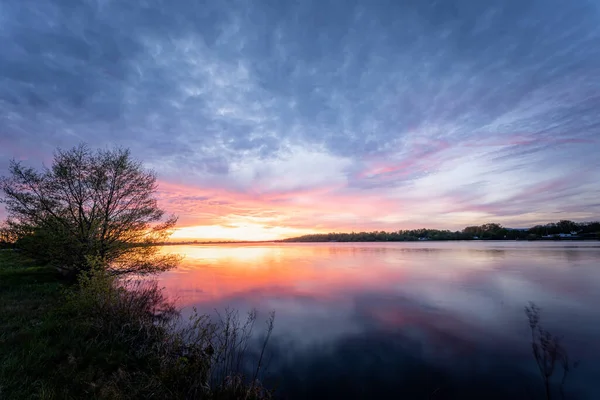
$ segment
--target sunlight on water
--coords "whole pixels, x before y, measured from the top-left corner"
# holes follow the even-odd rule
[[[186,260],[182,265],[183,267],[201,259],[205,261],[210,260],[220,263],[246,262],[260,259],[268,255],[273,253],[273,249],[268,247],[258,246],[235,246],[229,245],[209,246],[200,245],[196,246],[176,246],[176,252],[184,256]],[[169,252],[171,249],[167,246],[164,251]]]

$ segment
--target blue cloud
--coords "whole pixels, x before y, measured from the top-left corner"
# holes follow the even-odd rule
[[[345,169],[348,192],[380,191],[382,196],[398,197],[394,189],[411,187],[426,177],[444,177],[443,172],[475,158],[489,176],[462,173],[465,185],[502,174],[504,180],[531,179],[532,185],[544,180],[537,172],[551,163],[588,191],[597,194],[600,188],[587,183],[599,177],[593,168],[577,175],[583,164],[596,167],[600,141],[600,10],[596,1],[562,0],[336,1],[148,1],[143,4],[113,1],[6,0],[0,6],[0,167],[5,168],[8,158],[28,156],[35,162],[44,161],[56,146],[69,146],[85,140],[94,146],[125,145],[166,178],[180,180],[183,169],[189,184],[217,186],[241,192],[259,178],[260,172],[243,174],[244,183],[235,165],[285,162],[300,147],[308,154],[327,153]],[[580,206],[589,214],[600,211],[595,202],[585,201]],[[306,181],[301,170],[285,179]],[[519,210],[511,206],[510,215],[519,215]],[[563,206],[573,208],[572,196]]]

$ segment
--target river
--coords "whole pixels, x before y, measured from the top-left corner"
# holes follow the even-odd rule
[[[543,386],[531,350],[529,325],[523,310],[532,301],[542,308],[542,324],[548,331],[561,336],[572,361],[580,361],[579,367],[569,372],[564,388],[568,399],[598,399],[600,377],[600,242],[494,242],[472,241],[463,242],[334,243],[167,246],[164,250],[185,256],[179,268],[160,275],[160,282],[186,313],[193,307],[210,312],[228,307],[244,311],[256,308],[262,321],[272,309],[276,314],[273,335],[268,348],[270,362],[262,379],[282,398],[415,398],[430,399],[473,398],[543,398]],[[554,375],[557,381],[563,376],[559,368]]]

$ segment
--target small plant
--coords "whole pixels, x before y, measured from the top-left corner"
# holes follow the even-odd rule
[[[552,398],[551,383],[551,378],[555,372],[558,366],[562,367],[563,373],[559,386],[561,397],[566,399],[564,388],[567,377],[570,370],[578,367],[578,362],[572,363],[566,350],[561,343],[563,337],[555,336],[543,328],[540,323],[541,315],[541,310],[535,303],[530,302],[529,306],[525,306],[525,313],[528,319],[531,332],[531,342],[533,355],[541,375],[544,385],[546,399],[550,400]]]
[[[253,331],[257,316],[256,310],[249,311],[245,319],[240,318],[239,312],[231,309],[226,309],[224,314],[217,312],[217,320],[211,320],[208,316],[200,314],[195,308],[189,319],[189,323],[177,331],[177,342],[181,345],[176,351],[188,360],[194,361],[200,359],[208,361],[209,370],[204,378],[206,387],[210,387],[213,393],[230,394],[235,393],[240,396],[235,398],[258,399],[270,398],[270,392],[263,388],[258,378],[263,367],[263,361],[264,353],[273,329],[274,319],[274,313],[270,313],[267,323],[266,332],[259,349],[259,354],[251,354],[250,345],[253,340]]]

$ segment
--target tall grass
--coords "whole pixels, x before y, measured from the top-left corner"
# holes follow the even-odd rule
[[[264,389],[258,379],[262,365],[262,355],[258,360],[253,370],[249,371],[248,347],[253,343],[253,333],[257,314],[254,309],[243,320],[237,311],[228,309],[216,319],[199,313],[195,308],[188,321],[183,321],[173,304],[167,300],[155,281],[139,280],[120,280],[101,269],[94,269],[81,277],[78,290],[71,295],[72,308],[81,312],[88,312],[95,329],[128,346],[138,359],[151,359],[154,365],[153,372],[142,378],[151,384],[153,394],[161,392],[161,398],[207,398],[264,399],[270,397],[270,392]],[[139,376],[121,374],[115,384],[129,392],[139,379]],[[266,333],[261,345],[261,355],[267,345],[273,328],[274,316],[272,312],[267,321]]]
[[[566,399],[565,386],[569,372],[578,367],[578,362],[571,362],[569,355],[562,342],[562,337],[553,334],[541,326],[541,310],[535,303],[530,302],[529,306],[525,306],[525,313],[528,319],[531,332],[531,340],[532,352],[541,377],[543,382],[545,395],[547,400],[551,400],[553,396],[552,385],[552,376],[562,367],[562,375],[558,385],[559,392],[562,399]]]

